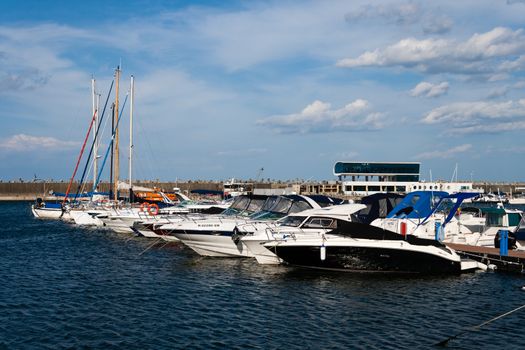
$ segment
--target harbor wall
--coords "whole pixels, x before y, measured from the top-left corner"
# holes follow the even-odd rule
[[[43,182],[34,182],[12,181],[6,182],[0,181],[0,200],[33,200],[38,197],[43,197],[46,199],[54,199],[50,192],[60,192],[65,193],[68,185],[68,181],[63,181]],[[335,181],[325,181],[304,183],[300,184],[289,181],[276,181],[274,182],[257,182],[253,184],[254,189],[270,192],[271,190],[280,189],[292,190],[296,193],[307,194],[324,194],[334,196],[341,196],[341,186],[339,182]],[[190,193],[192,190],[201,189],[218,191],[222,190],[223,181],[179,181],[175,182],[147,181],[138,181],[133,185],[151,188],[157,188],[167,192],[172,191],[177,188],[186,193]],[[474,188],[482,188],[485,193],[499,191],[507,193],[516,193],[516,188],[525,188],[525,182],[515,183],[491,182],[474,182]],[[105,192],[109,191],[109,183],[104,182],[99,185],[99,191]],[[71,193],[75,193],[78,187],[78,183],[74,182],[71,187]],[[85,186],[85,191],[89,191],[93,184],[88,182]]]

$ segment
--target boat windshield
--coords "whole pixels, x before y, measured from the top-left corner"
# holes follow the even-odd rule
[[[250,203],[250,199],[248,197],[244,196],[237,196],[239,197],[235,197],[235,199],[229,208],[225,210],[222,214],[222,215],[231,216],[238,215],[246,209]]]
[[[277,197],[277,198],[274,204],[271,208],[267,210],[263,210],[250,216],[251,219],[256,220],[275,220],[283,217],[287,215],[303,211],[312,208],[307,202],[300,200],[295,200],[285,197]]]
[[[252,199],[246,210],[248,213],[247,215],[261,210],[265,204],[266,200],[267,199],[260,198],[256,198],[258,199]]]
[[[289,216],[282,218],[279,222],[282,226],[297,227],[299,227],[301,224],[306,218],[305,216],[298,216],[292,215],[294,216]]]

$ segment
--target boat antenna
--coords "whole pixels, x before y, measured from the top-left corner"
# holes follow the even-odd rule
[[[474,331],[498,319],[502,318],[515,312],[523,308],[525,308],[525,305],[523,305],[503,314],[493,318],[478,325],[467,328],[464,330],[456,334],[449,337],[444,340],[437,343],[434,345],[437,346],[446,347],[450,341],[456,338],[461,335],[471,331]]]

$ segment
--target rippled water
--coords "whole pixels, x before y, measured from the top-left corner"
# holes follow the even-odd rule
[[[397,349],[432,348],[435,343],[461,331],[465,327],[476,325],[525,304],[525,292],[520,289],[525,282],[522,276],[491,273],[480,273],[449,277],[411,277],[322,272],[289,268],[282,266],[260,266],[254,260],[201,258],[181,245],[148,248],[153,241],[100,230],[83,229],[61,222],[32,219],[28,203],[0,203],[0,349],[58,349],[62,348],[141,349],[190,348],[217,349]],[[525,318],[525,308],[485,326],[478,331],[467,333],[449,343],[449,347],[459,349],[488,348],[525,349],[525,337],[521,328]]]

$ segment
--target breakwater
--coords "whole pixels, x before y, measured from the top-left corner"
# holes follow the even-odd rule
[[[0,200],[33,200],[37,197],[41,197],[47,199],[54,199],[53,192],[66,192],[68,184],[64,179],[60,181],[38,182],[10,181],[8,182],[0,181]],[[291,181],[274,181],[254,182],[247,180],[251,185],[253,189],[265,190],[288,189],[296,193],[307,194],[323,194],[337,196],[341,196],[341,184],[337,181],[301,182]],[[202,180],[172,181],[153,181],[143,180],[134,182],[134,186],[139,186],[151,188],[157,188],[167,192],[172,191],[175,187],[186,193],[199,189],[218,191],[223,189],[223,181]],[[525,182],[474,182],[472,187],[483,189],[485,193],[499,191],[512,194],[516,192],[516,188],[525,188]],[[107,181],[99,184],[99,191],[105,192],[109,191],[110,185]],[[72,193],[75,193],[79,187],[78,182],[73,182],[71,189]],[[92,183],[86,183],[81,191],[89,191],[92,187]]]

